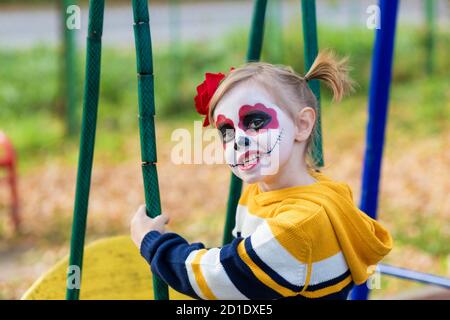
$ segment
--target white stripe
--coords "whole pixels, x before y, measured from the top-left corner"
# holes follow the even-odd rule
[[[264,223],[265,219],[252,214],[248,210],[248,206],[238,204],[236,212],[236,223],[235,227],[232,232],[233,236],[237,237],[237,231],[241,232],[241,237],[247,237],[254,233],[258,226]]]
[[[309,284],[313,285],[327,281],[336,278],[344,273],[348,270],[348,266],[342,252],[338,252],[338,253],[330,257],[320,261],[312,263],[312,268],[311,279]]]
[[[236,210],[235,222],[235,226],[233,230],[232,229],[232,234],[236,239],[237,235],[237,231],[241,232],[243,219],[244,215],[244,211],[246,211],[248,207],[238,204]]]
[[[200,250],[195,250],[190,253],[185,261],[185,265],[187,270],[189,281],[193,289],[198,296],[203,299],[206,299],[198,285],[195,279],[195,275],[193,270],[192,267],[192,262],[194,259],[196,255]]]
[[[202,257],[200,263],[202,273],[205,279],[208,286],[216,297],[220,300],[227,300],[231,299],[248,300],[248,298],[241,293],[234,285],[229,278],[224,269],[220,261],[220,248],[212,248],[207,251]]]
[[[303,286],[305,283],[307,272],[307,264],[303,263],[297,259],[281,245],[272,233],[268,224],[265,221],[251,237],[251,244],[254,250],[260,259],[288,282],[294,285]]]

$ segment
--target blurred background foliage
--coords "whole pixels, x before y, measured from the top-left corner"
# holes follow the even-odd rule
[[[26,158],[42,151],[46,153],[56,144],[66,144],[62,98],[59,93],[61,80],[59,50],[44,46],[37,46],[30,50],[0,50],[0,59],[3,63],[0,73],[0,126],[6,130],[15,142],[20,154]],[[401,95],[405,101],[404,116],[395,119],[398,129],[416,133],[433,134],[444,130],[444,120],[449,113],[445,104],[448,98],[450,60],[447,53],[450,49],[450,32],[439,32],[436,52],[436,70],[431,76],[425,72],[424,31],[415,27],[402,26],[398,33],[395,51],[395,64],[393,77],[394,95]],[[226,72],[230,67],[241,65],[245,58],[247,42],[245,30],[235,30],[229,35],[210,43],[183,43],[177,46],[175,54],[171,46],[159,47],[154,52],[155,83],[157,119],[169,119],[176,117],[197,118],[193,101],[196,86],[203,80],[204,72]],[[103,49],[101,89],[99,113],[99,128],[114,134],[135,129],[137,125],[137,86],[134,52],[107,47]],[[331,48],[341,56],[349,56],[352,76],[358,85],[353,96],[366,96],[368,92],[373,37],[371,32],[364,30],[319,28],[319,48]],[[283,34],[281,46],[271,45],[271,33],[267,31],[262,60],[270,62],[291,65],[298,73],[303,74],[303,50],[300,31],[290,27]],[[81,92],[84,74],[84,54],[78,53],[78,78],[81,106]],[[323,90],[325,102],[330,98],[328,90]],[[45,132],[38,129],[45,127]]]

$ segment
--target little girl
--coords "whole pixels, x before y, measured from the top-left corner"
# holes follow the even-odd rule
[[[346,299],[352,285],[365,283],[375,266],[392,248],[392,237],[381,225],[358,209],[353,202],[351,190],[347,184],[334,181],[318,171],[311,156],[312,144],[317,123],[317,100],[308,86],[310,80],[317,79],[326,82],[332,89],[335,100],[339,100],[352,87],[344,60],[339,61],[328,51],[319,54],[308,72],[303,78],[288,67],[257,62],[234,69],[226,76],[219,74],[206,74],[206,81],[197,88],[196,106],[199,112],[206,115],[204,125],[213,124],[222,138],[225,158],[233,173],[247,184],[241,196],[236,214],[236,224],[233,230],[234,239],[231,243],[218,248],[207,248],[201,243],[189,243],[178,234],[165,232],[164,225],[169,221],[165,213],[153,219],[146,216],[145,206],[140,206],[131,223],[131,236],[154,273],[178,291],[198,299],[277,299],[289,297],[306,298]]]

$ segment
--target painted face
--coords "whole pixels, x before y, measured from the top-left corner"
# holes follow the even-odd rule
[[[214,112],[215,123],[223,142],[226,163],[230,166],[234,174],[247,183],[253,183],[266,180],[270,176],[278,174],[281,167],[286,163],[290,156],[293,148],[295,127],[289,115],[279,107],[275,103],[268,93],[257,85],[242,84],[228,92],[219,102]]]

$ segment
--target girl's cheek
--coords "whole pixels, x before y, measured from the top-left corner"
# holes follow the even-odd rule
[[[255,129],[250,129],[245,132],[248,135],[254,137],[262,134],[266,134],[268,129],[264,128],[265,129],[253,130]]]
[[[227,149],[229,149],[231,148],[232,151],[233,149],[234,140],[230,141],[227,142],[223,141],[222,142],[223,149],[226,153]]]
[[[228,148],[225,144],[224,149],[225,160],[227,164],[233,164],[236,162],[235,159],[236,156],[235,155],[234,149],[232,146],[228,146]]]
[[[266,131],[260,133],[257,137],[257,141],[258,147],[267,152],[268,151],[272,148],[273,144],[275,143],[280,132],[279,130],[273,130],[261,129]]]

